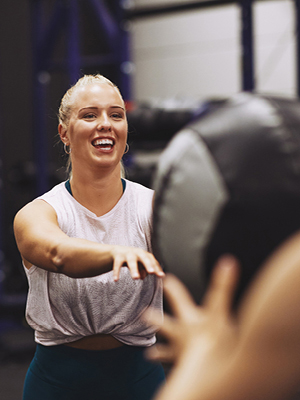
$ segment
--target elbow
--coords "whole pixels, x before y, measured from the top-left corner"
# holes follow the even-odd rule
[[[50,257],[49,255],[50,260],[55,272],[60,273],[73,278],[78,278],[78,277],[74,270],[70,266],[70,256],[67,251],[63,250],[62,246],[59,243],[50,250]]]
[[[54,268],[57,273],[65,273],[64,270],[66,269],[65,266],[66,262],[65,257],[64,257],[62,252],[60,251],[59,250],[59,245],[57,245],[50,250],[49,258]]]
[[[83,268],[75,248],[65,243],[56,244],[51,250],[50,253],[51,262],[55,272],[63,274],[71,278],[84,278],[90,276],[95,276],[87,274]]]

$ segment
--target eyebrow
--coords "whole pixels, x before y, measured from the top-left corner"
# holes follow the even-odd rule
[[[84,107],[79,110],[79,112],[83,110],[90,109],[94,109],[96,110],[100,107],[92,106],[86,106],[88,107]],[[108,108],[114,108],[123,109],[121,110],[125,111],[124,107],[116,105],[115,106],[111,106]]]

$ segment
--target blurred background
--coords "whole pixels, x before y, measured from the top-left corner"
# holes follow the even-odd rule
[[[65,178],[65,157],[57,135],[57,112],[61,98],[65,91],[84,73],[101,73],[118,85],[126,102],[128,110],[130,151],[124,160],[128,178],[150,187],[157,160],[162,150],[175,133],[194,118],[219,103],[226,97],[243,90],[298,98],[300,91],[299,34],[300,0],[200,0],[1,0],[0,5],[0,394],[1,400],[21,400],[23,380],[34,350],[33,334],[24,319],[27,284],[20,258],[14,240],[12,226],[14,215],[21,207]]]

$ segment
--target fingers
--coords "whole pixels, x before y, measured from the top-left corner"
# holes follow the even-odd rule
[[[143,251],[135,251],[127,257],[127,266],[130,271],[131,275],[133,279],[143,279],[149,274],[155,274],[159,276],[165,275],[160,275],[160,271],[158,270],[156,265],[157,261],[151,254]]]
[[[196,305],[190,293],[184,285],[178,278],[171,274],[167,274],[164,280],[164,293],[165,297],[175,316],[179,317],[184,319],[189,317],[191,312],[196,312]]]
[[[145,251],[141,251],[143,252],[138,255],[140,265],[144,267],[148,274],[154,274],[158,276],[159,277],[164,277],[165,273],[163,272],[162,268],[156,259],[152,254]]]
[[[136,258],[136,257],[131,256],[127,258],[127,266],[131,274],[132,279],[136,280],[141,278],[138,266],[138,262]]]
[[[177,322],[174,318],[164,313],[163,320],[160,312],[152,308],[150,308],[143,314],[142,318],[147,324],[155,327],[159,330],[160,334],[168,339],[172,343],[177,334],[178,336]],[[146,350],[146,356],[154,361],[170,362],[174,361],[177,355],[173,346],[168,344],[165,345],[161,344],[157,344]]]
[[[116,283],[119,279],[120,273],[121,268],[123,264],[123,258],[117,256],[114,258],[113,267],[113,278]]]
[[[225,255],[220,258],[217,263],[213,272],[210,284],[204,299],[204,305],[209,309],[214,312],[222,312],[229,313],[231,308],[233,296],[237,285],[239,268],[237,259],[229,255]]]
[[[160,312],[152,308],[150,308],[142,315],[142,319],[149,325],[156,327],[162,335],[168,338],[172,338],[173,336],[177,334],[176,327],[177,321],[173,317],[166,314],[164,314],[163,319]]]
[[[119,278],[120,272],[121,267],[125,265],[127,266],[130,272],[132,279],[143,279],[149,274],[154,274],[159,277],[164,277],[165,275],[160,265],[154,256],[150,253],[142,249],[128,247],[116,246],[114,250],[115,254],[114,255],[113,267],[114,275],[114,279],[116,282]]]

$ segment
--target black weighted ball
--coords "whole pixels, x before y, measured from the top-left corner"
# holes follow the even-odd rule
[[[240,93],[221,104],[180,131],[171,141],[161,156],[154,182],[155,198],[153,230],[153,246],[155,255],[167,271],[175,274],[186,284],[197,301],[201,300],[213,266],[221,254],[228,253],[236,255],[242,264],[240,284],[237,292],[236,303],[262,263],[281,242],[300,228],[300,104],[297,100],[262,96],[249,93]]]

